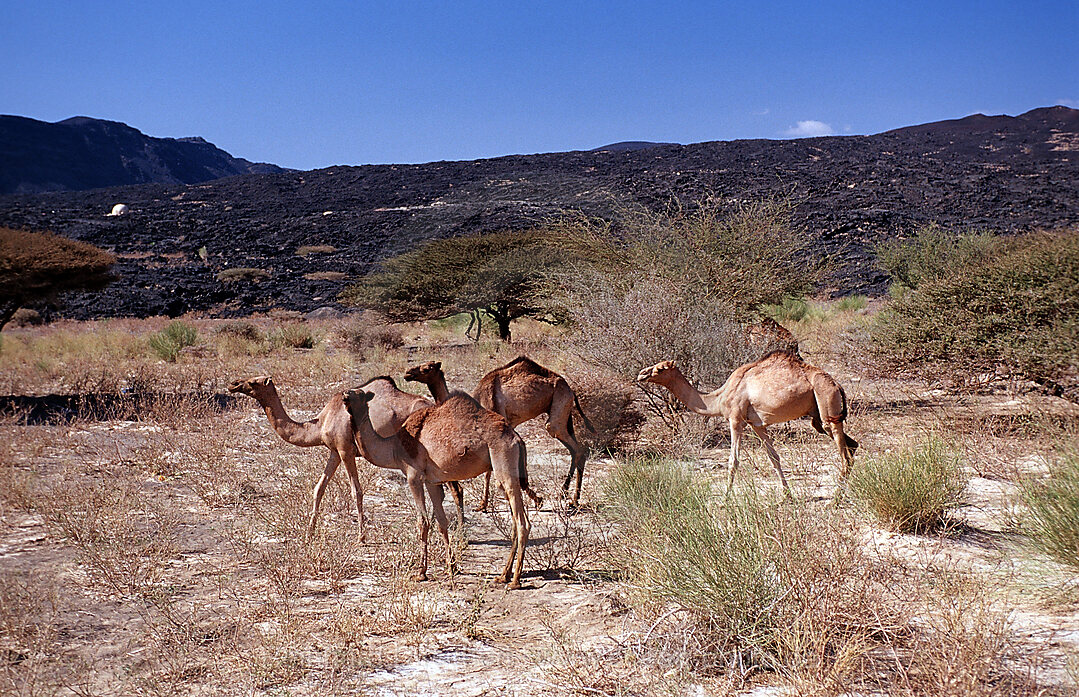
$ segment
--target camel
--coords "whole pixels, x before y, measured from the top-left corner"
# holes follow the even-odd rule
[[[798,342],[791,332],[771,318],[764,318],[760,322],[746,326],[746,337],[750,346],[759,351],[765,352],[765,349],[771,350],[777,348],[800,357]]]
[[[569,505],[576,506],[579,501],[585,462],[589,454],[589,448],[575,437],[571,411],[576,408],[588,430],[594,433],[595,429],[581,408],[578,398],[566,380],[560,375],[542,366],[525,356],[520,356],[504,366],[494,369],[482,378],[474,394],[477,401],[486,408],[504,416],[514,428],[524,422],[543,414],[547,414],[546,431],[568,449],[571,456],[570,468],[562,487],[564,495],[568,494],[570,483],[576,471],[576,486]],[[488,502],[490,477],[486,480],[483,498],[476,510],[485,510]]]
[[[721,388],[707,394],[698,392],[684,377],[673,361],[664,361],[641,371],[637,380],[664,386],[692,412],[707,416],[722,416],[728,420],[731,435],[728,486],[733,485],[744,427],[748,424],[762,441],[787,496],[791,494],[771,438],[767,432],[767,426],[807,416],[811,416],[814,429],[835,439],[842,462],[842,478],[846,479],[858,443],[844,433],[843,423],[847,415],[847,401],[842,387],[826,372],[785,351],[773,351],[757,361],[746,364],[735,370]]]
[[[316,418],[303,423],[292,420],[285,411],[271,376],[260,376],[255,378],[234,380],[228,387],[229,392],[248,394],[263,407],[272,428],[286,442],[302,447],[324,446],[330,450],[329,460],[313,492],[313,503],[307,531],[308,539],[314,534],[318,518],[318,512],[325,490],[340,464],[344,463],[356,505],[359,523],[359,538],[362,543],[366,535],[362,498],[363,494],[355,464],[357,452],[351,421],[342,403],[342,394],[338,393],[331,398]],[[394,434],[400,427],[409,413],[432,405],[428,400],[398,390],[391,377],[376,377],[363,385],[376,396],[371,421],[380,433]],[[458,522],[463,526],[464,518],[460,484],[454,483],[451,487],[458,510]]]
[[[447,547],[447,564],[451,576],[455,568],[448,537],[446,517],[442,504],[441,483],[463,481],[492,470],[506,493],[514,526],[508,560],[498,580],[513,589],[519,588],[525,548],[529,534],[529,524],[521,492],[537,498],[528,485],[525,444],[502,417],[485,410],[469,396],[461,393],[451,395],[442,404],[415,412],[408,417],[397,434],[388,438],[380,436],[372,426],[368,409],[371,393],[359,390],[346,393],[344,403],[350,415],[358,443],[367,458],[380,466],[397,468],[405,472],[417,514],[417,523],[422,549],[420,567],[414,579],[426,580],[429,528],[423,491],[425,487],[431,499],[434,516]]]

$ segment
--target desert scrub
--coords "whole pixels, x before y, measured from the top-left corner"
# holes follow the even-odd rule
[[[177,319],[171,323],[163,330],[152,335],[149,339],[150,348],[161,358],[168,362],[175,362],[183,348],[195,345],[198,341],[198,332],[195,327]]]
[[[880,596],[882,587],[876,566],[853,539],[849,523],[839,511],[811,510],[805,505],[789,503],[747,487],[717,500],[709,480],[683,464],[660,458],[638,458],[621,462],[606,483],[604,513],[618,525],[621,545],[612,546],[615,565],[624,571],[630,594],[643,607],[676,605],[694,618],[699,633],[707,634],[710,655],[695,658],[714,667],[764,668],[811,679],[851,680],[862,668],[875,637],[892,632],[892,614]]]
[[[273,348],[311,349],[317,345],[318,341],[309,328],[301,324],[289,324],[281,328],[273,331],[266,337]]]
[[[1059,561],[1079,568],[1079,446],[1074,446],[1064,452],[1062,456],[1051,466],[1049,476],[1039,479],[1026,479],[1021,482],[1022,499],[1029,511],[1025,524],[1033,541],[1040,549]]]
[[[877,518],[891,530],[903,532],[924,532],[944,523],[946,512],[963,504],[962,495],[967,479],[963,472],[960,454],[937,436],[929,436],[923,443],[891,453],[885,453],[854,468],[849,481],[850,492],[854,498],[864,503]]]
[[[1030,379],[1064,396],[1079,397],[1079,228],[1055,233],[1041,232],[1014,238],[994,240],[987,252],[988,241],[969,242],[976,250],[954,251],[955,263],[939,266],[926,262],[910,263],[917,271],[898,269],[891,273],[904,286],[878,316],[871,333],[879,354],[897,365],[923,365],[952,376],[985,374]],[[935,236],[927,240],[917,238],[906,253],[917,258],[930,255],[922,248],[933,249]]]
[[[223,270],[217,274],[217,280],[224,283],[237,282],[256,282],[270,276],[269,272],[263,269],[246,267],[238,267]]]

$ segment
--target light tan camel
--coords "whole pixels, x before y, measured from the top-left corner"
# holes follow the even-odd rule
[[[706,416],[722,416],[728,420],[731,436],[731,447],[729,459],[729,485],[733,484],[744,427],[748,424],[762,441],[787,495],[790,491],[771,438],[766,430],[767,426],[807,416],[812,418],[814,428],[832,437],[836,442],[842,462],[842,477],[846,479],[857,443],[843,432],[843,423],[847,415],[847,401],[842,387],[826,372],[805,362],[789,352],[775,351],[754,362],[742,366],[735,370],[721,388],[709,393],[701,393],[694,389],[672,361],[664,361],[641,371],[637,380],[664,386],[691,411]]]
[[[498,581],[519,589],[525,548],[529,534],[529,524],[522,496],[523,491],[536,498],[528,485],[525,444],[502,417],[486,411],[468,395],[453,394],[442,404],[415,412],[406,419],[400,431],[394,436],[385,438],[378,435],[371,423],[368,411],[369,393],[359,390],[346,393],[345,400],[358,441],[366,457],[381,466],[398,468],[405,472],[417,514],[417,525],[422,546],[421,564],[415,579],[425,581],[428,559],[428,536],[430,528],[423,491],[425,486],[431,499],[434,516],[447,546],[447,564],[452,575],[454,566],[439,484],[469,479],[492,470],[507,494],[514,526],[508,559]]]
[[[329,460],[313,492],[313,502],[307,532],[309,538],[313,535],[318,519],[318,512],[325,490],[340,464],[344,463],[357,508],[360,541],[364,541],[366,530],[363,512],[363,493],[355,463],[357,452],[351,421],[342,401],[342,393],[334,394],[316,418],[302,423],[293,420],[287,415],[271,376],[260,376],[255,378],[234,380],[228,387],[229,392],[248,394],[263,407],[272,428],[286,442],[302,447],[324,446],[330,450]],[[401,426],[409,413],[432,405],[428,400],[398,390],[392,378],[378,376],[363,385],[374,394],[371,422],[380,433],[394,434]],[[458,509],[458,521],[462,527],[464,520],[460,485],[455,483],[450,486]]]
[[[542,414],[547,414],[546,432],[569,449],[571,457],[570,468],[562,487],[564,495],[568,494],[570,483],[576,472],[576,485],[570,504],[575,506],[579,501],[585,462],[589,454],[588,446],[576,439],[571,412],[575,406],[589,431],[596,431],[581,408],[578,398],[566,380],[560,375],[540,365],[528,357],[520,356],[504,366],[493,370],[482,378],[474,394],[481,405],[504,416],[513,427]],[[485,510],[488,502],[489,480],[488,476],[483,498],[476,510]]]

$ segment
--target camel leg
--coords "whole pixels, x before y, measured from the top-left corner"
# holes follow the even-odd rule
[[[446,547],[447,563],[447,570],[448,574],[451,579],[456,572],[456,564],[453,558],[453,552],[448,533],[448,519],[443,505],[444,493],[444,487],[439,484],[427,484],[428,494],[431,500],[433,513]]]
[[[737,468],[740,448],[745,422],[737,421],[733,419],[729,423],[731,439],[731,447],[728,466],[729,467],[728,486],[728,491],[733,487],[734,479]]]
[[[842,464],[841,475],[841,480],[847,480],[852,462],[853,456],[848,446],[848,441],[853,442],[856,449],[858,444],[845,435],[842,421],[831,424],[832,435],[837,445]]]
[[[771,438],[764,426],[751,425],[754,431],[763,443],[767,453],[777,473],[787,498],[793,498],[788,484],[780,464],[780,460]]]
[[[463,504],[463,494],[461,484],[457,481],[448,483],[452,499],[453,499],[457,509],[457,516],[460,531],[464,529],[465,519]]]
[[[351,451],[346,453],[343,457],[339,455],[339,457],[343,462],[350,481],[352,492],[355,499],[358,517],[359,533],[359,540],[362,544],[365,540],[366,530],[363,512],[363,491],[359,481],[355,458],[355,454]]]
[[[545,428],[550,436],[562,443],[569,450],[571,457],[571,462],[569,471],[562,487],[564,496],[568,493],[569,486],[576,472],[576,488],[569,505],[574,506],[578,505],[583,476],[584,465],[589,453],[588,448],[576,439],[573,427],[572,419],[573,397],[568,389],[557,391],[552,401]]]
[[[529,523],[520,487],[510,483],[503,482],[503,486],[507,493],[512,521],[514,525],[509,555],[503,572],[497,580],[504,583],[508,583],[507,589],[519,589],[525,550],[529,535]]]
[[[417,525],[421,546],[421,559],[418,570],[412,579],[418,581],[427,581],[428,551],[428,537],[430,524],[427,517],[426,503],[424,495],[424,483],[418,475],[410,473],[408,477],[409,488],[413,498],[413,502],[417,515]]]
[[[484,493],[481,502],[476,506],[475,511],[480,512],[486,512],[488,507],[490,487],[491,477],[491,472],[489,471],[485,474],[484,487]]]
[[[318,511],[327,486],[341,461],[340,457],[336,451],[331,449],[330,455],[327,464],[321,477],[313,490],[313,504],[307,532],[307,538],[311,539],[314,533],[316,527],[318,516]]]

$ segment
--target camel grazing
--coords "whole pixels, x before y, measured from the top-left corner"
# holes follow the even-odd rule
[[[576,471],[576,486],[570,504],[575,506],[579,501],[585,462],[589,454],[589,448],[575,437],[571,411],[576,408],[589,431],[596,432],[582,409],[575,393],[563,377],[524,356],[520,356],[504,366],[493,370],[482,378],[474,394],[477,401],[486,408],[504,416],[513,427],[542,414],[547,414],[546,432],[569,449],[571,457],[570,468],[562,488],[565,496]],[[488,502],[489,480],[488,476],[482,501],[476,510],[485,510]]]
[[[324,446],[330,450],[329,460],[313,492],[313,502],[307,532],[309,538],[313,535],[318,519],[318,512],[325,490],[340,464],[344,463],[357,508],[360,542],[364,541],[366,532],[363,511],[363,494],[355,464],[357,450],[350,418],[342,403],[342,394],[338,393],[331,398],[316,418],[303,423],[292,420],[287,414],[271,377],[260,376],[255,378],[234,380],[228,387],[229,392],[246,394],[256,400],[263,408],[274,431],[285,441],[301,447]],[[397,390],[391,378],[382,377],[369,380],[364,386],[375,394],[372,422],[380,433],[396,433],[411,412],[431,404],[428,400]],[[450,486],[458,509],[458,521],[463,526],[464,519],[460,485],[455,483]]]
[[[388,438],[380,436],[372,426],[368,409],[371,394],[360,390],[346,393],[344,401],[360,446],[367,457],[380,466],[397,468],[405,472],[417,514],[417,524],[422,547],[421,563],[415,579],[425,581],[428,559],[428,536],[430,527],[423,492],[425,486],[431,499],[434,516],[447,547],[447,564],[452,575],[454,567],[439,483],[467,480],[492,470],[506,493],[514,525],[509,556],[498,582],[509,583],[509,588],[519,588],[525,548],[529,534],[529,524],[522,496],[523,491],[536,498],[528,485],[525,444],[502,417],[485,410],[467,394],[453,394],[441,404],[411,414],[396,435]]]
[[[705,394],[694,389],[671,360],[641,370],[637,380],[664,386],[692,412],[707,416],[722,416],[728,420],[731,436],[731,447],[729,459],[729,485],[733,484],[744,427],[748,424],[762,441],[787,495],[790,491],[771,438],[766,430],[767,426],[811,415],[814,428],[832,437],[836,442],[842,462],[842,478],[847,478],[857,443],[843,432],[843,423],[847,415],[847,401],[842,387],[826,372],[803,361],[789,352],[775,350],[759,360],[739,367],[718,390]]]

